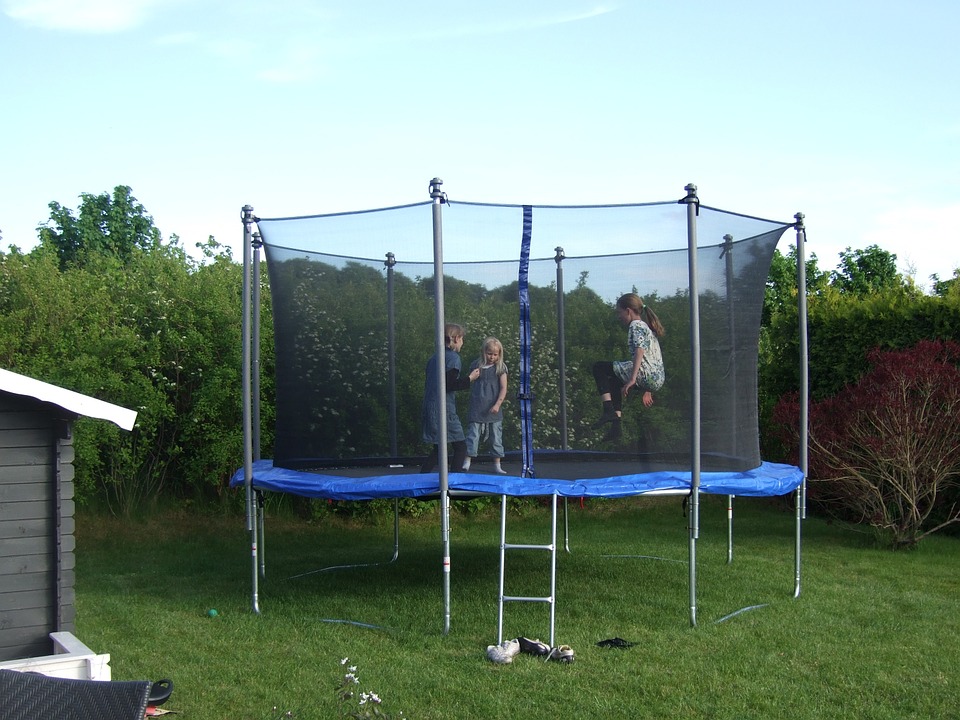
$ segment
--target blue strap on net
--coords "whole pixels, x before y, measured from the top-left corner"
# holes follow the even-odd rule
[[[523,231],[518,282],[520,316],[519,320],[520,326],[520,373],[518,399],[520,408],[521,426],[521,448],[522,470],[521,477],[534,478],[534,468],[532,432],[532,406],[533,396],[530,385],[531,353],[531,340],[529,286],[529,264],[532,233],[532,206],[524,205],[523,210]]]

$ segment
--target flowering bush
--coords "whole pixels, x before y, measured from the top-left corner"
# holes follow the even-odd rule
[[[366,720],[372,718],[380,718],[386,720],[399,720],[405,717],[401,711],[395,715],[384,712],[381,707],[382,700],[377,693],[370,691],[363,691],[359,690],[360,681],[357,672],[357,667],[349,664],[349,658],[343,658],[339,664],[346,669],[337,688],[337,696],[339,704],[339,717],[360,720]]]

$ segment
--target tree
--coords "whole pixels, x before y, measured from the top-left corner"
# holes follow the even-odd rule
[[[897,255],[879,248],[876,244],[863,249],[852,250],[849,246],[840,255],[840,263],[837,268],[831,275],[831,283],[842,292],[861,296],[880,289],[902,285],[903,281],[896,268]]]
[[[797,251],[795,245],[791,245],[787,255],[782,254],[776,249],[772,258],[766,286],[762,319],[762,326],[768,327],[774,314],[780,312],[788,305],[795,308],[797,301]],[[814,252],[805,261],[805,276],[808,295],[817,294],[828,282],[828,274],[818,268],[818,258]]]
[[[161,236],[151,217],[133,195],[130,187],[121,185],[114,189],[112,197],[106,193],[98,195],[82,193],[78,217],[74,217],[71,210],[54,201],[49,204],[50,220],[38,229],[40,243],[55,250],[59,258],[61,270],[73,266],[83,266],[97,256],[107,256],[115,258],[123,264],[128,263],[136,249],[145,250],[159,245]]]
[[[932,288],[933,294],[940,297],[944,297],[951,293],[960,291],[960,268],[954,270],[953,277],[942,281],[937,273],[930,276],[932,283]]]

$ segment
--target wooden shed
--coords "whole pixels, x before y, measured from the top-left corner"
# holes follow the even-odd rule
[[[136,419],[136,412],[0,368],[0,661],[47,655],[57,651],[50,633],[73,633],[75,616],[74,570],[75,563],[74,512],[73,421],[80,416],[103,419],[131,431]]]

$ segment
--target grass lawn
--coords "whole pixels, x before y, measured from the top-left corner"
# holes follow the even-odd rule
[[[373,521],[301,521],[269,504],[265,553],[268,576],[260,581],[260,616],[251,611],[251,545],[242,519],[173,514],[138,523],[80,514],[77,532],[78,637],[93,650],[110,654],[114,680],[172,678],[176,689],[166,707],[185,719],[330,718],[362,709],[354,701],[339,707],[336,690],[345,672],[341,659],[358,668],[359,690],[377,692],[383,713],[411,718],[579,718],[583,717],[690,718],[960,718],[960,540],[933,536],[914,551],[894,553],[876,546],[870,534],[813,518],[804,522],[802,595],[794,599],[793,513],[779,501],[737,499],[734,563],[727,564],[725,497],[702,499],[698,562],[697,627],[690,626],[687,523],[677,499],[633,499],[571,503],[571,552],[559,554],[555,642],[572,646],[577,660],[568,666],[520,654],[509,666],[488,662],[485,647],[496,641],[499,513],[452,514],[451,632],[443,634],[442,553],[438,513],[401,521],[400,559],[380,566],[310,572],[328,566],[389,560],[393,547],[392,516]],[[506,593],[543,597],[550,587],[546,552],[509,553]],[[546,604],[507,604],[504,617],[504,636],[550,638]],[[549,511],[538,507],[509,517],[508,541],[542,543],[549,541]],[[600,648],[595,643],[616,636],[637,643],[629,649]],[[719,622],[742,608],[761,606]]]

